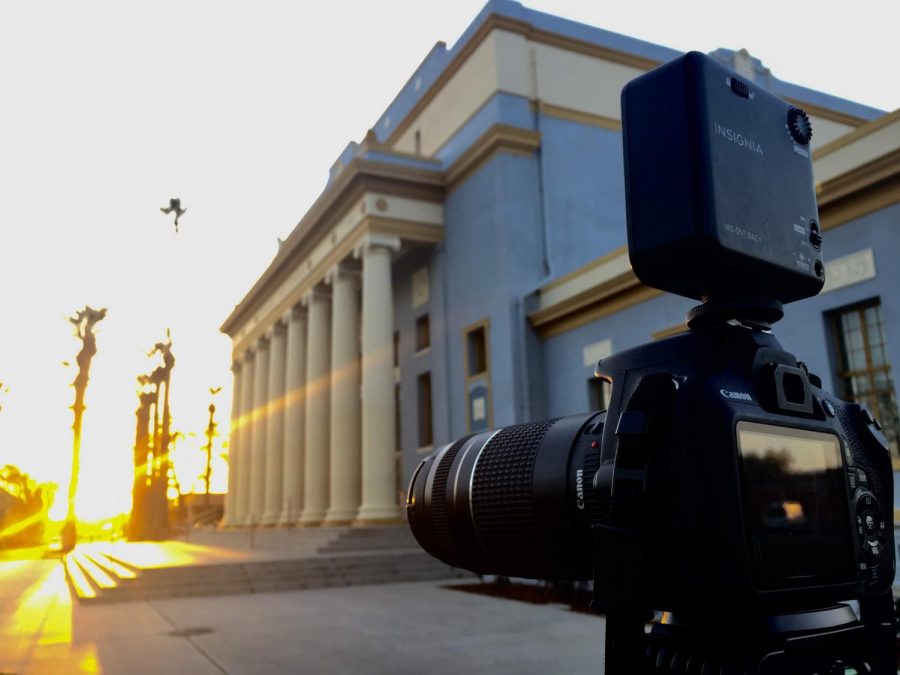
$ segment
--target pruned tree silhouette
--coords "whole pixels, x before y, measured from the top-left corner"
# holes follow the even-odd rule
[[[97,352],[95,329],[97,324],[106,316],[107,308],[96,310],[88,306],[84,308],[68,319],[75,329],[75,336],[81,340],[82,346],[76,357],[78,371],[72,385],[75,390],[75,400],[72,408],[74,415],[73,428],[73,454],[71,478],[68,491],[67,516],[61,535],[62,550],[66,552],[71,551],[77,542],[77,531],[75,505],[80,465],[80,452],[85,396],[89,379],[89,374],[92,361]]]

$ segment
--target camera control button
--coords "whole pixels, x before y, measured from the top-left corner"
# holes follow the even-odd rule
[[[875,559],[879,558],[883,550],[883,549],[879,541],[867,540],[864,546],[866,552],[870,557],[870,559]]]
[[[846,447],[843,447],[843,453],[845,460],[846,465],[849,467],[853,467],[855,464],[852,454]]]
[[[863,518],[863,522],[866,532],[867,536],[875,538],[877,535],[876,521],[871,512],[866,512]]]
[[[833,404],[827,399],[822,399],[822,406],[828,416],[835,417],[836,411]]]
[[[874,418],[871,413],[871,412],[867,407],[863,405],[864,406],[860,406],[860,414],[867,425],[871,425],[874,424]]]
[[[880,581],[880,577],[879,566],[874,564],[868,569],[869,577],[868,582],[871,587],[877,585]]]
[[[856,490],[858,483],[858,475],[855,469],[851,468],[847,472],[849,485],[851,492]]]
[[[821,250],[823,239],[822,235],[818,231],[813,231],[809,237],[811,243],[814,249],[817,251]]]
[[[812,126],[808,116],[803,110],[795,107],[791,107],[788,114],[788,127],[791,135],[796,142],[802,145],[808,145],[812,136]]]

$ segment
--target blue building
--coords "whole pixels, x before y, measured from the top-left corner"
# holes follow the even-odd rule
[[[361,143],[350,143],[331,168],[328,185],[221,328],[234,340],[235,389],[226,524],[365,524],[397,521],[403,490],[422,455],[466,432],[601,407],[607,393],[592,371],[604,355],[681,331],[690,302],[643,286],[633,274],[627,258],[619,96],[624,83],[680,54],[672,50],[528,9],[510,0],[491,0],[451,49],[438,42]],[[881,419],[897,455],[900,435],[892,364],[900,363],[900,307],[892,295],[900,288],[900,227],[900,112],[889,114],[777,79],[746,51],[719,50],[711,54],[749,80],[807,110],[814,125],[813,150],[829,282],[822,295],[789,306],[776,331],[786,349],[796,352],[838,394],[867,402]]]

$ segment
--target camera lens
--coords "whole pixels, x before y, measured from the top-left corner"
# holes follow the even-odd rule
[[[448,564],[481,573],[549,579],[582,579],[591,577],[590,544],[590,524],[603,506],[592,488],[592,480],[600,461],[600,438],[606,413],[593,413],[511,426],[466,436],[436,451],[422,462],[412,478],[407,500],[409,525],[422,548]]]

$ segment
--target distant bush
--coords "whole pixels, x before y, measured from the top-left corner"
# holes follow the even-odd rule
[[[43,544],[47,509],[52,496],[49,485],[39,485],[30,476],[11,464],[0,468],[0,548],[19,548]]]

